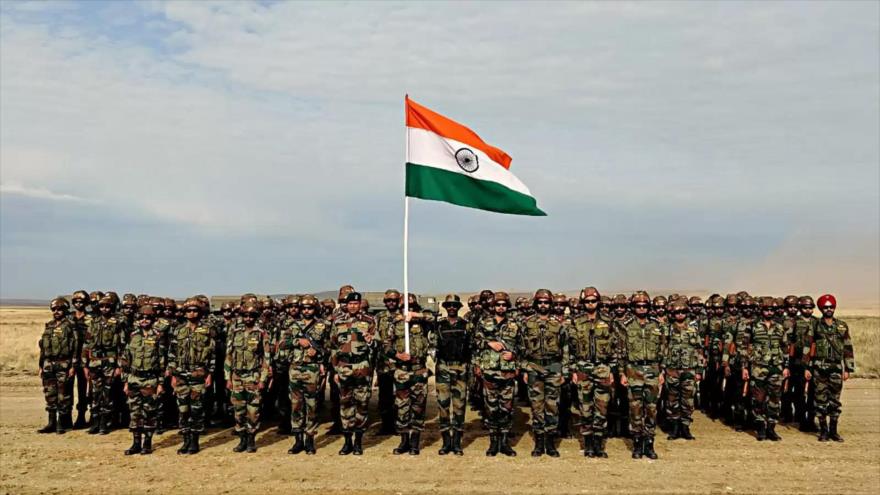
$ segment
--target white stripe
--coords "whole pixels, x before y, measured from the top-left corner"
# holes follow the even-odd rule
[[[425,129],[407,127],[408,151],[407,162],[445,170],[481,180],[494,182],[515,191],[531,196],[529,189],[515,176],[508,170],[493,160],[482,151],[470,145],[446,138]],[[454,154],[461,148],[467,148],[477,155],[479,168],[473,173],[466,172],[458,164]]]

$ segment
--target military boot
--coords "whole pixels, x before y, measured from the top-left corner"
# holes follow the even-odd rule
[[[88,434],[95,434],[99,433],[101,426],[101,416],[96,414],[90,417],[91,423],[87,431]]]
[[[679,429],[680,438],[688,440],[694,440],[695,438],[691,433],[688,424],[682,422]]]
[[[196,432],[192,432],[190,435],[190,443],[189,447],[187,451],[188,454],[196,454],[200,451],[199,440],[200,433]]]
[[[244,452],[247,447],[247,435],[245,429],[237,433],[239,437],[239,442],[232,450],[237,453]]]
[[[826,419],[823,417],[819,419],[819,435],[818,440],[821,442],[827,442],[829,439],[828,425],[827,427]]]
[[[304,450],[307,455],[314,455],[316,452],[314,440],[314,436],[310,434],[306,434],[304,442]]]
[[[545,437],[545,450],[547,455],[551,457],[559,457],[560,455],[558,451],[555,446],[555,435],[547,433]]]
[[[106,414],[102,414],[98,417],[99,427],[99,432],[101,435],[105,435],[109,434],[112,428],[111,421],[112,423],[112,415],[104,413]]]
[[[420,431],[413,431],[410,435],[410,446],[409,455],[420,455]]]
[[[534,438],[535,445],[531,453],[531,457],[538,457],[542,456],[545,452],[544,435],[539,433],[535,433]]]
[[[56,433],[63,434],[72,429],[72,419],[71,414],[72,413],[68,412],[63,414],[59,414],[58,426],[56,429]]]
[[[75,423],[74,422],[71,428],[75,430],[84,429],[88,426],[85,420],[85,416],[86,412],[84,411],[78,411],[77,416]]]
[[[300,432],[294,434],[295,440],[294,444],[288,451],[289,454],[297,454],[304,451],[305,449],[303,434]]]
[[[344,433],[341,422],[335,420],[332,424],[331,428],[328,430],[328,434],[335,435],[344,434]]]
[[[400,433],[400,442],[398,446],[393,449],[393,454],[398,455],[403,454],[409,452],[410,448],[410,433]]]
[[[57,427],[57,416],[55,411],[48,411],[48,421],[46,425],[42,428],[37,430],[37,432],[42,434],[55,432]]]
[[[599,435],[594,435],[593,439],[594,441],[594,457],[599,458],[607,458],[608,456],[605,450],[605,442],[603,437]]]
[[[462,440],[462,432],[455,430],[452,435],[452,450],[455,455],[459,456],[463,456],[463,450],[461,442]]]
[[[281,436],[282,435],[286,436],[291,434],[291,425],[289,421],[285,421],[282,417],[282,419],[279,424],[278,428],[278,432]]]
[[[634,436],[633,438],[632,459],[639,459],[643,456],[644,452],[644,447],[642,437],[638,436]]]
[[[344,432],[344,443],[343,447],[339,450],[338,455],[348,455],[353,452],[352,435],[350,432]]]
[[[668,440],[674,440],[680,438],[680,431],[679,429],[680,427],[678,422],[673,422],[675,423],[672,423],[670,431],[667,437]]]
[[[133,433],[133,442],[129,449],[126,449],[124,452],[125,455],[130,455],[137,454],[142,452],[141,438],[141,434],[138,430]]]
[[[246,451],[249,453],[256,453],[257,449],[255,438],[256,434],[255,432],[247,433],[247,446]]]
[[[838,442],[842,442],[845,440],[839,435],[838,431],[838,418],[831,418],[830,421],[828,433],[828,438],[834,441]]]
[[[191,437],[190,433],[183,433],[183,443],[181,447],[177,450],[177,454],[186,454],[188,453],[191,441]]]
[[[643,441],[644,451],[644,455],[650,459],[655,460],[659,457],[654,450],[654,436],[646,436]]]
[[[441,431],[442,441],[442,445],[438,452],[439,455],[446,455],[452,451],[452,436],[449,431]]]
[[[774,423],[769,423],[768,425],[766,434],[768,439],[772,441],[779,441],[783,439],[777,434],[775,430],[776,424]]]
[[[756,440],[761,441],[767,439],[766,425],[764,421],[756,423]]]
[[[584,456],[592,458],[595,454],[594,449],[593,439],[593,435],[583,435]]]
[[[489,447],[486,452],[486,456],[495,457],[499,452],[499,434],[492,432],[490,435],[490,443]]]
[[[142,449],[141,454],[144,455],[148,455],[153,452],[152,445],[152,441],[153,431],[148,431],[144,433]]]
[[[507,432],[503,432],[499,440],[499,451],[503,454],[509,457],[515,457],[517,454],[512,448],[509,441],[509,435]]]
[[[363,436],[363,431],[357,431],[354,435],[353,449],[352,454],[358,456],[363,455],[363,448],[362,444]]]

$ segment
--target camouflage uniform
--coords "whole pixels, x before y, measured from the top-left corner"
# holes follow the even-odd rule
[[[234,326],[228,337],[226,355],[224,363],[224,377],[227,382],[231,382],[231,398],[235,423],[235,431],[239,434],[255,435],[260,425],[261,392],[270,377],[269,358],[269,334],[258,325],[249,328],[243,324]]]
[[[395,432],[394,383],[393,369],[389,367],[387,360],[377,355],[375,366],[378,384],[378,406],[382,424],[381,429],[381,434],[391,434]],[[379,312],[376,316],[378,338],[383,342],[397,318],[402,318],[402,309],[393,312],[386,309]],[[395,296],[400,300],[400,294],[395,291],[388,291],[385,296],[386,298]]]
[[[297,321],[280,344],[279,352],[289,354],[289,392],[291,404],[291,429],[295,436],[304,435],[312,439],[318,430],[317,411],[317,398],[321,375],[321,366],[325,360],[327,336],[330,326],[328,321],[317,319],[302,319]],[[298,340],[303,338],[309,341],[308,347],[303,347]],[[314,354],[310,355],[309,349],[314,349]],[[306,453],[311,453],[309,448]]]
[[[471,358],[471,350],[472,340],[470,327],[463,318],[459,317],[453,321],[449,318],[441,319],[438,324],[437,335],[436,371],[435,382],[439,414],[439,422],[441,433],[454,435],[447,441],[452,443],[451,448],[459,445],[464,426],[467,397],[468,364]]]
[[[790,342],[792,347],[790,363],[791,374],[790,378],[795,412],[795,418],[800,424],[801,431],[815,431],[815,383],[809,384],[803,375],[808,367],[809,356],[803,353],[804,348],[809,349],[810,345],[809,340],[818,321],[815,316],[801,314],[795,320]],[[812,299],[808,305],[812,308]]]
[[[713,300],[713,312],[707,320],[707,330],[704,340],[704,346],[707,359],[707,368],[704,380],[707,384],[707,396],[703,398],[710,416],[714,418],[721,414],[723,407],[723,394],[724,372],[722,364],[724,345],[723,316],[714,311],[719,307]],[[723,305],[723,299],[719,304]]]
[[[674,321],[669,325],[667,351],[663,364],[666,376],[665,382],[668,390],[667,407],[667,418],[672,425],[673,432],[669,437],[692,439],[689,433],[689,426],[692,421],[692,415],[695,407],[694,398],[697,385],[696,376],[703,374],[703,364],[702,347],[699,328],[694,320],[682,322]]]
[[[214,342],[210,328],[201,322],[191,322],[180,326],[171,333],[168,349],[168,372],[176,381],[174,392],[177,400],[180,433],[185,437],[184,445],[187,453],[198,453],[198,435],[205,430],[204,403],[205,379],[214,373]],[[190,440],[189,446],[186,440]]]
[[[85,335],[85,341],[83,345],[83,359],[88,370],[92,390],[91,413],[93,424],[90,433],[98,432],[109,434],[109,430],[113,408],[111,391],[118,367],[117,357],[123,345],[124,327],[124,322],[115,316],[106,316],[102,315],[92,319]]]
[[[803,349],[804,355],[810,355],[809,365],[815,388],[816,412],[820,425],[820,430],[835,440],[843,441],[837,433],[837,425],[841,410],[840,396],[843,388],[843,372],[850,373],[855,371],[854,351],[847,324],[843,321],[832,317],[829,322],[826,318],[818,319],[808,339],[810,346]],[[826,430],[826,418],[830,419],[830,429]],[[818,307],[822,307],[821,297]]]
[[[637,318],[631,318],[619,324],[620,335],[623,341],[620,346],[622,351],[618,367],[624,371],[627,380],[629,409],[629,430],[634,439],[644,440],[648,445],[652,445],[656,427],[657,405],[660,389],[659,380],[667,353],[667,335],[665,329],[656,321],[649,319],[641,321]]]
[[[72,407],[72,394],[67,385],[70,378],[70,370],[76,368],[79,363],[79,357],[76,352],[78,344],[77,334],[73,323],[65,316],[60,319],[54,319],[46,324],[39,342],[40,355],[39,360],[44,397],[49,418],[49,423],[40,431],[46,433],[53,431],[63,433],[71,426],[58,421],[57,415],[63,417],[70,414]],[[57,299],[52,301],[51,307],[54,311],[63,306],[65,313],[68,307],[66,301]]]
[[[555,452],[554,438],[558,430],[559,422],[559,404],[560,390],[565,382],[562,371],[564,348],[567,338],[568,327],[567,320],[563,321],[548,314],[544,315],[535,314],[526,318],[521,322],[519,338],[518,353],[519,365],[528,385],[528,396],[531,408],[531,429],[535,436],[536,448],[533,455],[541,455],[547,446],[551,447],[549,454]]]
[[[164,369],[165,344],[158,334],[151,329],[146,330],[136,325],[120,359],[123,373],[122,378],[127,385],[127,395],[130,418],[129,430],[134,431],[152,431],[156,429],[158,408],[159,403],[157,391]]]
[[[726,377],[725,396],[725,414],[728,418],[729,423],[734,425],[737,431],[741,431],[746,421],[745,402],[747,384],[742,379],[742,364],[741,357],[738,352],[739,342],[741,335],[739,331],[742,319],[739,315],[729,313],[724,319],[722,326],[724,334],[724,344],[722,356],[722,363]]]
[[[775,425],[779,420],[781,409],[781,401],[783,382],[783,370],[788,369],[788,345],[786,333],[782,325],[771,319],[756,322],[750,327],[743,340],[744,350],[744,366],[749,369],[750,388],[754,417],[757,428],[757,440],[768,438],[774,440],[780,439],[775,433]]]
[[[84,422],[85,412],[89,409],[89,405],[91,401],[91,392],[88,386],[88,378],[83,367],[82,347],[85,340],[85,335],[92,322],[93,314],[84,312],[78,314],[75,312],[70,314],[70,319],[76,334],[77,346],[76,350],[77,358],[74,368],[75,372],[73,377],[66,381],[67,393],[73,400],[74,386],[76,390],[76,398],[77,420],[80,424]],[[71,414],[69,411],[64,414]]]

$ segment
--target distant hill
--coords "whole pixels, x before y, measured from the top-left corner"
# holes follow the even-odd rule
[[[36,307],[41,307],[48,306],[49,301],[40,299],[24,299],[4,298],[0,298],[0,306],[13,306]]]

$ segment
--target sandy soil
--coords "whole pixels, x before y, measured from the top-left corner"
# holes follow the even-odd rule
[[[22,375],[0,377],[0,493],[139,493],[200,492],[213,494],[321,491],[327,493],[681,493],[875,493],[880,483],[880,380],[852,380],[846,384],[841,431],[847,442],[819,444],[814,436],[781,427],[782,443],[758,442],[749,434],[738,433],[697,413],[693,430],[696,442],[657,440],[658,461],[632,460],[623,439],[609,440],[607,461],[583,458],[575,439],[562,441],[560,459],[528,457],[533,443],[528,435],[516,438],[517,458],[485,458],[487,443],[474,412],[469,412],[464,457],[438,456],[439,438],[435,420],[429,420],[422,456],[392,456],[397,437],[376,437],[374,424],[365,440],[366,453],[363,457],[337,456],[341,438],[324,434],[329,424],[322,424],[316,457],[286,455],[291,441],[266,425],[258,437],[259,452],[252,454],[231,453],[235,440],[227,430],[212,430],[203,440],[203,452],[194,456],[175,455],[181,437],[172,432],[157,437],[157,450],[152,456],[123,456],[131,436],[122,429],[105,436],[89,436],[83,431],[44,435],[34,433],[45,421],[39,383],[35,377]],[[527,417],[525,407],[517,415],[517,432],[526,430]],[[436,418],[435,401],[431,396],[429,418]]]

